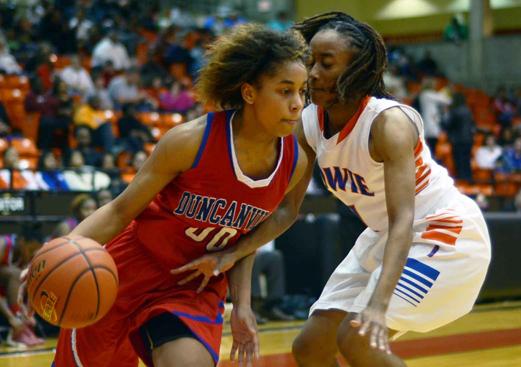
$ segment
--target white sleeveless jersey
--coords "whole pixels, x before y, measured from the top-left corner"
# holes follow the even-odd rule
[[[416,177],[415,220],[420,219],[442,207],[452,195],[459,194],[446,170],[433,160],[424,139],[423,122],[418,112],[409,106],[401,104],[393,100],[368,97],[360,109],[341,131],[328,139],[323,135],[324,115],[322,108],[312,104],[305,108],[302,117],[304,130],[307,142],[315,152],[325,185],[334,195],[358,214],[368,227],[376,231],[385,231],[388,227],[388,214],[387,214],[383,164],[373,160],[369,151],[369,140],[372,123],[381,112],[392,107],[399,107],[417,127],[420,136],[415,151]]]

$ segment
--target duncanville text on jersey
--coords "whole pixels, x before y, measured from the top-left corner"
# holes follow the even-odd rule
[[[174,214],[197,220],[204,223],[209,223],[215,225],[230,227],[245,231],[249,231],[269,216],[270,212],[260,208],[244,203],[239,204],[234,200],[230,203],[225,199],[198,195],[185,191],[182,195],[177,207],[173,212]]]

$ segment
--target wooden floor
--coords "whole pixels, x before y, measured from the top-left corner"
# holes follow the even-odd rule
[[[445,327],[427,334],[408,333],[393,344],[393,350],[405,358],[409,367],[521,367],[521,302],[509,302],[498,304],[479,306],[469,315]],[[261,359],[254,365],[258,367],[297,367],[289,353],[292,341],[299,331],[302,324],[300,321],[291,323],[271,323],[260,327]],[[0,367],[46,367],[51,365],[55,340],[49,340],[46,345],[36,350],[19,350],[0,346]],[[229,326],[226,326],[221,351],[221,361],[218,367],[229,367],[233,365],[227,358],[230,346]]]

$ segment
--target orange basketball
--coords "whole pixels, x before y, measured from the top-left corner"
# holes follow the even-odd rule
[[[87,326],[94,323],[103,317],[110,309],[116,298],[118,287],[118,277],[116,265],[108,252],[94,240],[79,236],[67,236],[52,240],[44,245],[35,255],[32,261],[27,281],[27,286],[29,301],[36,312],[44,319],[50,323],[63,328],[78,328]]]

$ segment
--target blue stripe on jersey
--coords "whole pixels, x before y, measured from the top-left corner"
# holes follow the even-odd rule
[[[407,286],[402,283],[398,282],[397,286],[403,288],[409,292],[413,294],[421,299],[425,298],[423,297],[425,296],[417,292],[411,288]]]
[[[396,296],[400,298],[410,304],[415,307],[417,307],[417,305],[407,299],[396,293],[392,293]]]
[[[183,317],[196,321],[211,324],[223,324],[223,318],[221,314],[218,314],[215,320],[213,320],[207,317],[203,316],[197,316],[182,312],[177,312],[177,310],[174,314],[179,317]]]
[[[421,292],[422,292],[425,294],[429,293],[428,292],[428,289],[426,289],[420,286],[416,283],[402,276],[401,278],[400,276],[400,281],[407,283],[415,288]]]
[[[408,258],[405,267],[408,267],[426,276],[434,281],[437,279],[440,273],[439,271],[417,260],[412,258]]]
[[[291,172],[289,181],[291,181],[291,179],[295,170],[298,161],[299,151],[299,147],[297,138],[295,135],[291,135],[293,136],[294,148],[294,158]]]
[[[404,269],[403,272],[403,274],[405,274],[412,278],[416,279],[417,280],[430,288],[434,284],[424,278],[406,269]]]
[[[191,168],[195,168],[198,164],[199,162],[205,147],[211,128],[214,119],[215,113],[211,112],[207,114],[207,120],[205,129],[202,140],[195,159],[193,164]]]
[[[51,365],[51,367],[55,367],[55,362],[53,361]]]
[[[230,120],[232,116],[234,111],[226,111],[225,123],[225,127],[227,146],[228,153],[229,157],[229,161],[232,167],[232,171],[233,171],[236,177],[236,173],[233,164],[232,146],[233,142],[231,140],[231,122]]]
[[[398,288],[395,288],[394,292],[398,292],[405,296],[409,299],[415,302],[415,304],[419,304],[420,302],[420,300],[418,300],[409,294]]]

